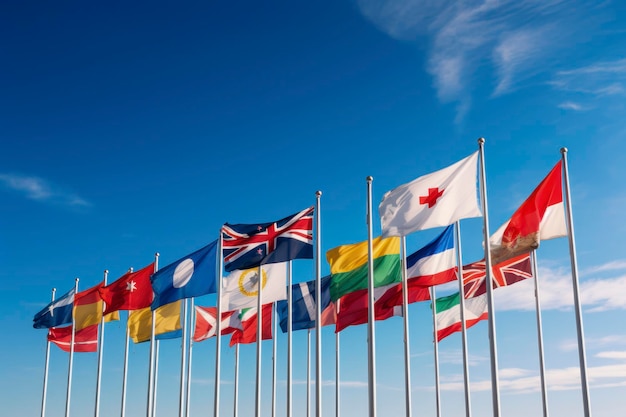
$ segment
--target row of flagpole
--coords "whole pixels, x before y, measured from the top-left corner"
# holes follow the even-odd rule
[[[500,417],[500,392],[498,371],[494,299],[493,295],[487,191],[485,176],[484,139],[479,138],[480,165],[479,178],[483,218],[486,279],[486,291],[489,317],[488,323],[493,416]],[[583,399],[584,417],[591,417],[584,336],[578,284],[578,275],[566,149],[562,147],[561,151],[565,183],[565,204],[573,285],[579,358]],[[372,190],[373,177],[367,177],[368,274],[368,408],[370,417],[376,417],[376,373],[374,289]],[[188,333],[193,322],[194,306],[192,297],[190,312],[186,299],[183,306],[183,336],[181,358],[181,374],[179,400],[179,417],[190,416],[191,364],[192,338]],[[402,266],[402,300],[405,368],[405,407],[407,417],[412,416],[411,397],[410,356],[408,310],[408,288],[406,266],[406,243],[404,235],[401,242]],[[466,416],[471,417],[471,407],[465,314],[460,233],[460,225],[457,220],[455,238],[459,286]],[[546,382],[536,253],[533,249],[531,253],[531,262],[535,285],[536,314],[543,415],[548,416],[547,386]],[[156,413],[156,395],[159,340],[155,339],[156,311],[152,310],[148,387],[146,412],[148,417],[154,417]],[[257,304],[257,323],[255,417],[261,417],[261,364],[263,271],[259,265]],[[317,417],[322,416],[321,325],[321,302],[319,297],[315,310],[316,324],[315,413]],[[293,405],[292,392],[292,325],[291,262],[288,271],[288,287],[287,416],[291,417]],[[214,415],[218,417],[220,408],[221,298],[221,285],[217,285],[217,302]],[[315,268],[316,294],[321,297],[321,238],[320,203],[321,191],[316,193],[316,215]],[[98,364],[94,415],[98,417],[100,412],[101,373],[104,336],[104,316],[100,322],[100,337],[98,341]],[[65,412],[66,417],[70,416],[71,392],[75,331],[72,327]],[[127,324],[125,344],[121,415],[125,415],[129,330]],[[276,411],[276,343],[274,340],[272,356],[272,417]],[[50,342],[47,341],[41,416],[45,417]],[[434,344],[436,400],[437,416],[441,415],[440,409],[437,340]],[[336,336],[336,415],[339,416],[339,332]],[[308,333],[307,376],[307,411],[310,392],[310,329]],[[435,314],[435,290],[432,286],[434,337],[437,337]],[[239,349],[236,345],[235,379],[238,373]],[[218,265],[220,281],[223,261],[221,256]],[[158,252],[155,256],[154,273],[158,270]],[[75,279],[74,294],[78,293],[79,278]],[[237,390],[236,386],[234,411],[237,416]],[[109,271],[104,270],[104,285]],[[55,298],[56,289],[52,289],[52,302]]]

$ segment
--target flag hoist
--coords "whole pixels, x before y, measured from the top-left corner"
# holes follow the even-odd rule
[[[41,413],[41,417],[45,417],[46,407],[47,388],[48,376],[49,361],[50,345],[50,341],[46,336],[46,352],[44,370],[43,388],[42,397]],[[55,298],[56,288],[53,288],[51,295],[51,304],[54,304]]]

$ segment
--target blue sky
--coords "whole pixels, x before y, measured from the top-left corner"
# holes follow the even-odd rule
[[[158,250],[164,266],[216,239],[221,224],[275,221],[315,203],[316,190],[322,190],[322,250],[365,240],[366,176],[372,175],[374,204],[391,188],[460,160],[477,149],[476,138],[485,137],[491,231],[504,222],[560,158],[559,147],[568,148],[593,416],[611,417],[626,406],[626,335],[621,324],[626,318],[626,258],[622,250],[624,191],[626,60],[625,5],[615,1],[339,1],[312,2],[207,2],[166,3],[4,2],[0,8],[0,90],[0,199],[1,323],[5,336],[0,346],[0,401],[7,416],[39,414],[45,349],[45,331],[31,329],[32,316],[49,301],[51,287],[67,292],[77,276],[83,289],[96,284],[108,268],[110,280],[149,264]],[[550,411],[552,415],[583,416],[567,239],[542,242],[539,259]],[[532,281],[496,291],[496,315],[503,416],[540,415],[541,404]],[[398,415],[404,411],[402,320],[394,318],[377,325],[379,415]],[[432,321],[428,304],[410,306],[413,398],[414,413],[434,415]],[[366,328],[362,325],[342,332],[342,416],[363,416],[367,408]],[[483,322],[468,332],[473,413],[491,415],[487,326]],[[124,320],[107,326],[105,338],[102,415],[116,415],[120,404]],[[460,416],[464,405],[459,334],[441,342],[442,416]],[[213,405],[214,340],[194,345],[192,416]],[[158,415],[173,415],[177,407],[180,340],[161,343]],[[92,413],[95,390],[96,354],[75,355],[72,416]],[[145,408],[147,345],[131,348],[129,376],[129,416]],[[52,346],[47,416],[63,416],[68,355]],[[304,416],[306,332],[294,334],[294,415]],[[254,397],[254,346],[241,349],[240,415],[250,415]],[[324,413],[331,416],[334,409],[334,333],[323,329]],[[481,259],[481,219],[461,222],[464,263]],[[232,414],[233,350],[223,350],[222,415]],[[279,333],[278,415],[284,415],[286,336]],[[269,411],[271,342],[264,342],[263,407]],[[409,235],[407,248],[413,252],[438,234],[436,229]],[[314,261],[295,262],[294,282],[314,277]],[[197,303],[212,306],[215,297],[205,296]],[[437,289],[442,296],[455,288]]]

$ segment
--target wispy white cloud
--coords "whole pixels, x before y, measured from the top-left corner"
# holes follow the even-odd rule
[[[462,351],[459,349],[452,349],[448,350],[439,350],[439,362],[442,364],[462,364],[463,360]],[[481,365],[488,361],[490,358],[473,354],[468,354],[468,362],[469,366],[476,366]],[[432,351],[427,354],[432,355]]]
[[[626,351],[607,351],[603,352],[599,352],[594,356],[598,358],[609,359],[626,359]]]
[[[73,193],[66,191],[61,187],[53,184],[39,177],[5,173],[0,173],[0,184],[7,188],[23,194],[26,198],[37,201],[57,204],[74,207],[87,207],[92,205],[88,201]]]
[[[595,273],[609,271],[622,270],[626,269],[626,260],[616,260],[604,264],[588,268],[582,273],[585,275],[593,274]]]
[[[558,107],[565,110],[579,111],[583,111],[587,110],[587,108],[578,103],[570,101],[566,101],[559,104]]]
[[[585,344],[588,348],[599,349],[606,347],[614,348],[617,346],[626,346],[626,335],[621,334],[619,335],[610,335],[599,338],[585,338]],[[577,340],[573,339],[568,339],[560,343],[559,349],[566,351],[574,351],[578,349]]]

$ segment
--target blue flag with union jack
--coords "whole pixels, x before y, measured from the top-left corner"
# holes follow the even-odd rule
[[[297,213],[275,222],[252,224],[224,224],[222,228],[222,244],[224,260],[224,269],[229,272],[235,270],[253,268],[263,264],[278,263],[296,259],[313,259],[313,239],[312,232],[314,207],[310,207]]]

